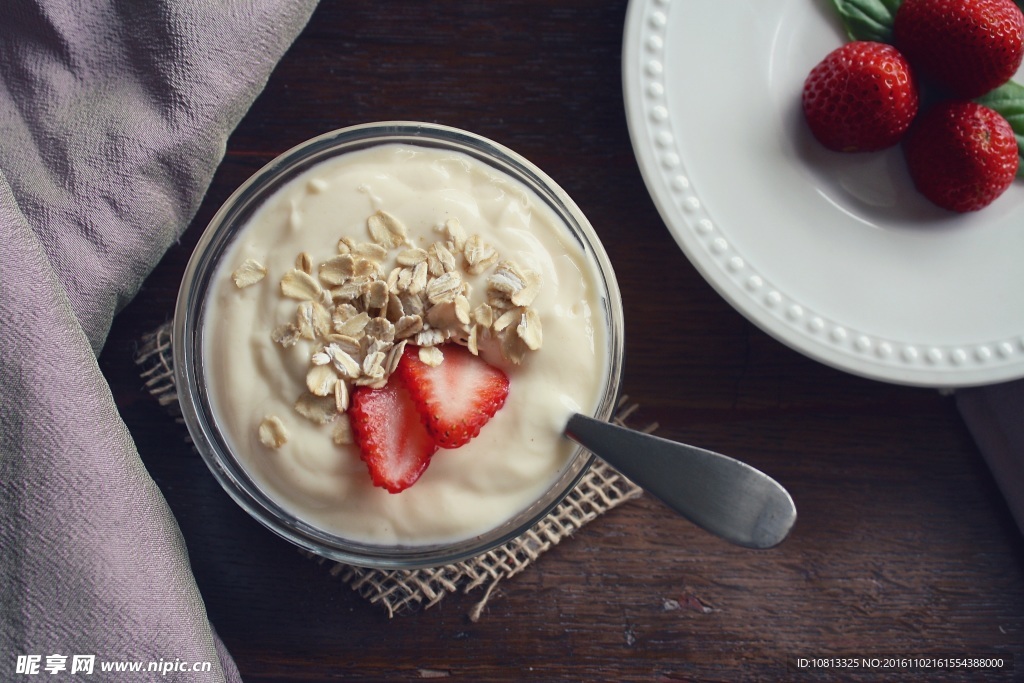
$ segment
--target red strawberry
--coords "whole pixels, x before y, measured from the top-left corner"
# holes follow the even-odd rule
[[[382,487],[393,493],[398,493],[415,483],[425,470],[438,447],[425,429],[415,405],[400,382],[390,381],[382,388],[357,387],[352,393],[349,413],[355,441],[360,448],[361,458],[367,465],[374,485]]]
[[[896,144],[907,130],[918,110],[919,98],[916,81],[909,65],[900,52],[890,45],[868,41],[854,41],[837,48],[812,69],[804,83],[802,101],[805,117],[814,136],[826,147],[835,151],[856,152],[879,150]]]
[[[904,0],[894,18],[894,42],[922,77],[930,79],[956,97],[970,99],[981,95],[1003,84],[1013,76],[1024,58],[1024,14],[1012,0]]]
[[[502,370],[490,365],[461,346],[449,344],[441,347],[445,359],[438,366],[430,366],[420,361],[418,347],[407,346],[395,372],[403,381],[422,416],[427,430],[441,448],[456,448],[463,445],[479,434],[480,430],[504,404],[509,388],[509,379]]]
[[[904,141],[904,151],[909,172],[918,190],[938,206],[957,212],[979,210],[991,203],[1008,188],[1014,179],[1019,163],[1018,149],[1012,128],[1005,118],[991,109],[971,101],[946,101],[923,113]]]

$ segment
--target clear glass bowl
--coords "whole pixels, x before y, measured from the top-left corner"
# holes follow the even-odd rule
[[[624,328],[621,298],[609,259],[590,223],[569,196],[549,177],[520,155],[494,142],[469,132],[434,124],[411,122],[385,122],[348,127],[313,138],[278,156],[239,187],[216,214],[202,236],[188,264],[178,296],[173,329],[174,364],[180,403],[186,424],[195,445],[217,480],[236,502],[263,525],[300,547],[327,558],[361,567],[410,569],[445,565],[484,553],[522,534],[552,510],[577,483],[591,465],[594,456],[580,447],[555,482],[534,502],[506,522],[481,535],[453,543],[426,545],[376,545],[353,541],[325,531],[289,513],[254,481],[230,449],[216,422],[205,383],[202,322],[211,279],[225,250],[257,209],[280,188],[315,164],[336,156],[382,144],[399,143],[464,153],[523,183],[555,211],[599,269],[608,344],[607,375],[596,418],[608,420],[613,414],[621,381]]]

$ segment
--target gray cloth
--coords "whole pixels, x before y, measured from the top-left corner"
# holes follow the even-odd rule
[[[191,571],[182,536],[162,495],[146,471],[96,362],[115,314],[137,291],[142,281],[191,220],[225,150],[226,139],[265,84],[271,70],[307,22],[316,0],[152,0],[16,0],[5,3],[0,22],[0,545],[0,680],[14,680],[16,664],[37,655],[42,674],[49,655],[65,655],[68,676],[75,655],[94,655],[94,680],[239,680],[238,670],[212,629]],[[212,673],[200,677],[192,673],[102,674],[103,661],[211,662]]]
[[[957,405],[994,476],[1020,529],[1024,532],[1024,379],[996,385],[959,390],[956,394]]]

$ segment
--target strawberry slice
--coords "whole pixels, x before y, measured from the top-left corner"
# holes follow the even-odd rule
[[[432,456],[439,449],[424,426],[416,406],[401,382],[391,381],[382,388],[357,387],[352,393],[349,414],[355,441],[360,449],[360,457],[367,465],[374,485],[384,488],[392,493],[399,493],[415,483],[426,469]]]
[[[396,371],[408,390],[411,398],[418,408],[428,432],[440,447],[450,449],[462,446],[478,435],[481,429],[504,404],[509,390],[509,379],[502,370],[489,364],[463,347],[453,344],[448,344],[440,348],[444,356],[443,362],[436,366],[427,365],[420,360],[418,347],[407,346]]]

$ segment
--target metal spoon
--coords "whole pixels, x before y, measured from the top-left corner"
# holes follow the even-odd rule
[[[774,480],[751,466],[721,454],[665,439],[581,415],[576,413],[569,419],[565,431],[567,437],[583,446],[681,515],[706,530],[740,546],[758,549],[773,548],[785,539],[796,520],[796,508],[788,492]]]

